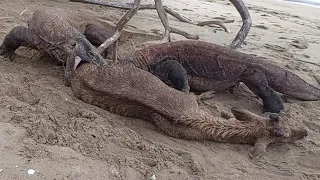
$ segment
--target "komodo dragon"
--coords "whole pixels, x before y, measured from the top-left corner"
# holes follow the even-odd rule
[[[28,23],[28,27],[18,26],[12,29],[6,36],[0,48],[0,55],[8,57],[12,60],[15,50],[21,46],[24,46],[39,50],[47,53],[52,57],[62,62],[66,65],[65,72],[65,76],[67,81],[73,69],[72,63],[68,63],[68,59],[73,59],[77,56],[81,58],[84,61],[91,62],[99,66],[103,64],[103,59],[96,49],[93,45],[98,46],[101,42],[108,38],[106,35],[111,34],[113,30],[112,26],[106,28],[95,19],[90,16],[81,12],[64,10],[65,9],[53,8],[43,8],[35,11]],[[103,29],[107,30],[102,32]]]
[[[286,125],[284,121],[280,120],[278,115],[273,113],[267,119],[243,109],[233,108],[231,110],[235,118],[227,120],[219,117],[214,117],[206,111],[199,108],[197,101],[194,95],[182,92],[168,86],[157,77],[146,71],[131,65],[124,65],[116,64],[108,65],[98,68],[93,64],[85,63],[81,63],[75,71],[71,81],[71,87],[75,96],[85,102],[110,111],[117,114],[146,120],[154,124],[167,134],[176,138],[191,139],[196,139],[200,140],[205,139],[220,142],[224,142],[248,144],[254,144],[250,157],[256,157],[261,155],[265,150],[268,144],[278,142],[294,142],[302,139],[308,135],[307,130],[300,128],[293,128]]]
[[[276,91],[296,98],[302,100],[320,100],[320,89],[311,85],[293,73],[288,71],[261,58],[236,51],[222,46],[207,42],[187,40],[160,44],[147,47],[137,51],[126,59],[121,62],[122,64],[133,63],[135,66],[151,72],[164,81],[170,81],[177,90],[188,91],[190,85],[191,89],[198,91],[210,91],[208,90],[219,91],[224,90],[237,84],[242,81],[249,89],[263,100],[264,109],[270,112],[280,112],[283,108],[283,102],[280,96]]]

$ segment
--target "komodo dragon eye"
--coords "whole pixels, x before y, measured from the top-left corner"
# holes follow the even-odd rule
[[[75,48],[76,46],[76,42],[71,42],[70,46],[72,47],[70,48]]]

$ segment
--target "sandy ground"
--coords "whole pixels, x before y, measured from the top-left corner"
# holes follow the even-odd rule
[[[63,69],[48,58],[42,56],[36,51],[21,47],[17,52],[18,56],[14,61],[8,61],[4,58],[0,58],[0,179],[6,180],[21,179],[84,179],[115,179],[136,180],[149,179],[153,174],[158,180],[207,179],[266,179],[320,179],[320,102],[304,102],[293,100],[285,104],[286,119],[291,125],[307,127],[309,135],[306,139],[295,144],[275,145],[269,147],[266,154],[260,160],[251,160],[248,156],[249,145],[222,144],[209,141],[189,141],[168,137],[150,124],[141,120],[118,116],[96,107],[84,103],[73,96],[70,88],[63,86]],[[271,0],[253,1],[255,0],[245,0],[253,20],[253,25],[245,44],[238,50],[263,56],[287,69],[291,70],[300,75],[314,85],[319,86],[312,77],[313,74],[320,74],[320,67],[300,61],[320,63],[319,55],[320,45],[320,8],[299,5],[286,2]],[[227,24],[231,31],[230,35],[218,28],[199,27],[179,22],[170,16],[170,24],[175,27],[186,30],[191,33],[201,35],[199,39],[225,45],[231,42],[241,25],[241,18],[229,1],[211,0],[164,0],[164,4],[195,21],[209,20],[213,17],[224,17],[228,19],[235,19],[235,23]],[[0,5],[0,40],[15,26],[24,25],[35,9],[47,6],[81,10],[85,13],[91,13],[105,21],[116,23],[125,11],[116,9],[70,2],[66,0],[24,0],[29,10],[20,17],[19,13],[24,9],[19,0],[1,0]],[[162,32],[163,29],[155,11],[144,10],[132,19],[126,29],[142,33],[146,33],[150,35],[136,34],[126,35],[121,42],[120,56],[125,56],[136,48],[144,47],[143,42],[159,39],[153,32]],[[229,109],[233,105],[242,106],[256,113],[261,113],[261,102],[242,85],[232,95],[228,92],[217,94],[215,98],[206,101],[207,107],[215,114]],[[34,175],[27,175],[28,168],[36,171]],[[185,39],[178,35],[173,35],[174,40]]]

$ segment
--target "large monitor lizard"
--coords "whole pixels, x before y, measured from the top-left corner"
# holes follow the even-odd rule
[[[320,89],[309,84],[304,80],[295,74],[276,65],[264,59],[215,44],[207,42],[187,40],[160,44],[151,46],[138,50],[126,59],[121,61],[122,64],[133,64],[137,67],[141,68],[150,72],[157,76],[164,81],[170,81],[177,90],[188,91],[189,87],[196,91],[221,91],[236,85],[242,81],[249,89],[263,100],[263,105],[266,110],[272,112],[280,112],[283,108],[283,101],[278,92],[294,97],[301,100],[320,100]]]

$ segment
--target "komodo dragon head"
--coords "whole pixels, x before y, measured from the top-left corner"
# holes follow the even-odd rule
[[[71,42],[69,42],[70,46],[69,49],[70,53],[74,54],[76,56],[73,69],[74,71],[81,61],[86,61],[84,62],[92,63],[98,66],[102,66],[104,64],[104,60],[103,58],[95,47],[87,40],[83,38],[78,38]]]

